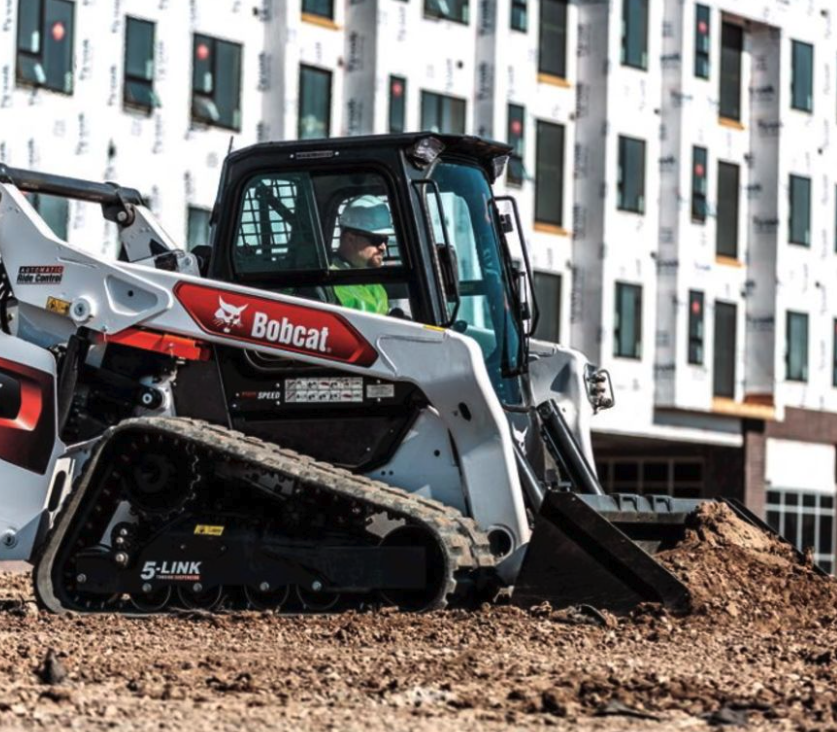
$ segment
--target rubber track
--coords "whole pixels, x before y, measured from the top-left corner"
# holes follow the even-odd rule
[[[105,433],[94,454],[85,467],[85,474],[97,464],[97,454],[105,442],[124,430],[139,428],[191,441],[203,449],[228,455],[261,470],[278,473],[323,491],[329,491],[373,508],[375,512],[385,512],[423,526],[435,534],[447,556],[449,564],[447,587],[432,610],[445,607],[464,577],[471,581],[481,571],[489,571],[496,563],[490,549],[487,537],[472,520],[451,507],[315,459],[224,427],[189,418],[173,417],[152,417],[126,420]],[[58,518],[40,558],[48,563],[45,567],[39,561],[35,574],[37,594],[48,608],[57,612],[80,612],[74,608],[55,607],[55,596],[51,590],[52,563],[71,516],[63,515]],[[78,504],[79,492],[86,492],[89,488],[85,475],[65,502],[64,514]],[[50,585],[46,593],[38,587],[43,581]]]

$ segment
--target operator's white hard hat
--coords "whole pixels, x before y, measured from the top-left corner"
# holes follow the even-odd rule
[[[394,228],[389,206],[381,197],[372,195],[363,195],[350,200],[345,207],[339,219],[339,223],[342,228],[383,235],[394,235]]]

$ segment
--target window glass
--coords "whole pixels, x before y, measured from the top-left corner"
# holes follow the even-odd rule
[[[323,173],[290,172],[257,175],[249,181],[243,193],[233,256],[236,272],[273,274],[303,270],[327,270],[333,265],[341,247],[341,238],[346,231],[369,238],[383,238],[384,252],[382,267],[401,266],[401,251],[389,212],[389,197],[383,178],[377,174],[363,173]]]
[[[694,73],[696,77],[708,79],[710,75],[711,38],[710,33],[710,8],[704,5],[697,4],[696,8],[695,31],[695,62]]]
[[[708,186],[707,181],[708,173],[707,169],[708,161],[707,148],[694,146],[693,151],[692,200],[691,211],[693,220],[697,222],[705,222],[707,211],[707,198]]]
[[[333,0],[303,0],[302,5],[302,12],[308,14],[316,15],[330,19],[333,19],[334,15]]]
[[[834,541],[835,515],[833,495],[788,488],[770,491],[767,497],[766,514],[769,525],[794,544],[797,549],[804,552],[811,549],[815,563],[831,574],[834,570]]]
[[[535,187],[535,221],[563,227],[564,167],[565,144],[564,126],[546,122],[539,121],[537,125]]]
[[[525,108],[519,105],[510,104],[507,108],[508,118],[507,141],[512,146],[513,150],[510,156],[507,171],[507,183],[514,185],[522,185],[525,175],[523,162],[524,158],[525,116]]]
[[[511,15],[510,24],[512,29],[525,32],[528,26],[527,9],[527,0],[512,0],[511,5]]]
[[[426,15],[459,22],[463,23],[467,23],[469,19],[469,0],[425,0],[424,9]]]
[[[67,0],[20,0],[17,41],[17,63],[16,78],[19,83],[41,87],[68,94],[73,92],[74,3]]]
[[[704,361],[704,296],[702,292],[694,291],[689,291],[688,341],[688,364],[702,365]]]
[[[623,0],[622,35],[622,64],[641,69],[647,69],[648,19],[648,0]]]
[[[743,49],[743,30],[740,26],[729,23],[722,23],[722,32],[721,64],[720,85],[720,117],[740,121],[741,117],[741,56]]]
[[[44,194],[31,194],[30,201],[32,205],[55,235],[59,238],[66,241],[68,234],[69,212],[69,202],[66,198]]]
[[[735,394],[735,384],[736,324],[737,310],[734,304],[715,301],[715,310],[714,327],[713,392],[714,396],[734,398]]]
[[[125,61],[124,78],[124,101],[126,105],[149,110],[159,105],[153,90],[154,66],[154,43],[155,27],[153,23],[128,17],[126,21]]]
[[[406,101],[407,81],[404,77],[390,76],[389,111],[389,129],[390,133],[400,133],[405,131],[406,127]]]
[[[617,282],[616,289],[614,356],[641,359],[642,341],[642,308],[641,287]]]
[[[438,94],[422,91],[421,103],[422,130],[448,134],[464,134],[466,130],[466,104],[465,100]]]
[[[809,246],[810,244],[811,193],[811,183],[810,178],[791,175],[789,188],[790,208],[789,242]]]
[[[193,71],[192,118],[197,121],[216,126],[237,130],[241,128],[240,94],[241,80],[241,45],[205,36],[196,34],[194,38]]]
[[[808,377],[808,314],[788,312],[786,323],[787,327],[786,344],[786,369],[787,379],[793,381],[807,381]]]
[[[187,231],[187,250],[190,251],[199,246],[205,246],[210,244],[210,210],[191,206],[188,208]]]
[[[552,75],[562,78],[566,78],[567,32],[567,0],[541,0],[540,7],[540,16],[538,58],[538,72]]]
[[[813,108],[813,65],[814,49],[812,45],[803,42],[793,41],[792,46],[792,105],[794,109],[811,112]]]
[[[619,142],[618,199],[617,203],[620,210],[644,213],[645,156],[645,142],[637,139],[619,136]]]
[[[716,206],[717,216],[716,239],[716,255],[738,258],[739,204],[740,191],[739,174],[739,165],[719,161],[718,168],[717,201]]]
[[[331,72],[306,66],[300,66],[300,77],[298,135],[299,139],[308,139],[327,138],[330,134],[331,98]]]
[[[540,315],[539,321],[533,338],[554,343],[560,343],[561,300],[562,278],[557,274],[541,272],[534,272],[534,284]]]

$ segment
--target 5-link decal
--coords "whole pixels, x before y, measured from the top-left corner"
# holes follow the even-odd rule
[[[165,561],[161,562],[147,561],[144,565],[140,576],[142,580],[151,580],[153,579],[175,581],[199,581],[201,577],[201,561],[196,561],[192,562],[188,561]]]

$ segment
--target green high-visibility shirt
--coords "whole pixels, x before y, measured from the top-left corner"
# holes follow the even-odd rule
[[[386,315],[389,311],[388,296],[384,287],[378,283],[369,284],[343,285],[333,287],[333,292],[342,306],[366,312]],[[350,265],[344,265],[342,260],[336,258],[332,265],[332,269],[349,269]]]

